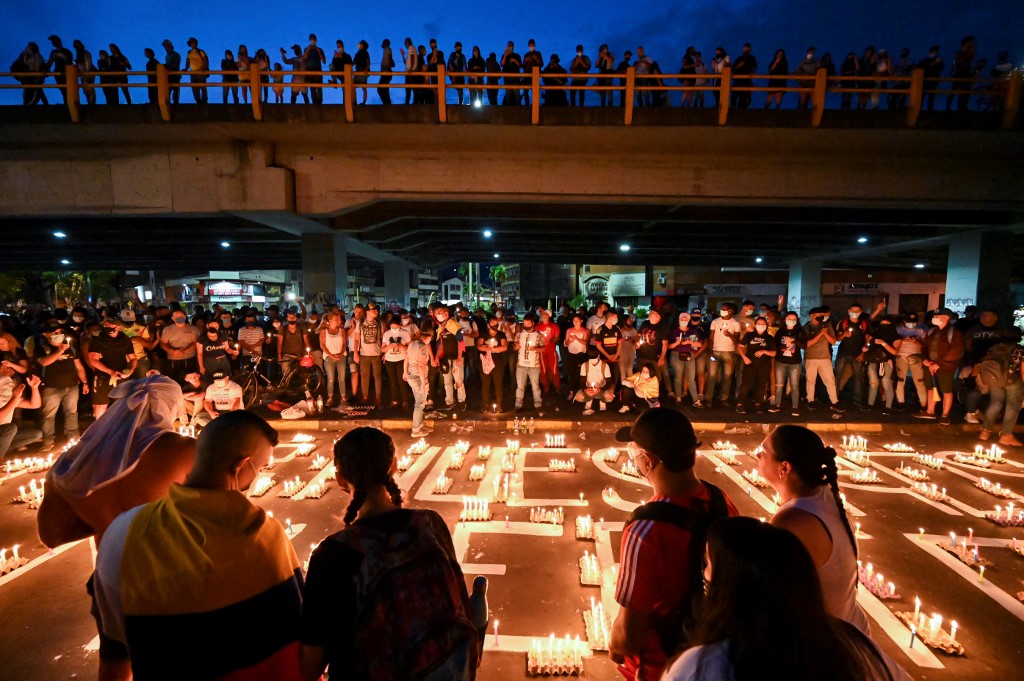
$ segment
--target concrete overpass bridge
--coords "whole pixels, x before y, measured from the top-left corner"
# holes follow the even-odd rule
[[[544,124],[531,126],[528,112],[461,108],[438,124],[435,107],[360,108],[350,124],[339,107],[264,107],[263,121],[246,120],[245,107],[183,108],[167,123],[148,107],[115,107],[95,112],[77,125],[52,112],[0,111],[0,223],[4,232],[0,269],[57,269],[65,256],[75,268],[221,269],[302,268],[307,292],[340,292],[349,269],[365,261],[383,266],[388,290],[398,291],[410,268],[463,261],[536,262],[790,268],[790,297],[809,303],[818,294],[821,266],[898,270],[923,262],[931,269],[948,269],[946,298],[1000,305],[1012,276],[1024,276],[1024,133],[925,113],[916,129],[894,124],[886,112],[847,115],[810,125],[807,112],[783,111],[767,119],[748,114],[723,127],[690,111],[640,111],[630,126],[615,122],[602,109],[545,113]],[[59,228],[72,236],[58,244],[50,234]]]

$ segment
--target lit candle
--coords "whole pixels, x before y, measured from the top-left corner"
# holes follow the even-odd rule
[[[291,519],[286,519],[286,530],[289,535],[292,533],[292,524],[290,520]]]
[[[921,602],[919,597],[915,597],[915,604],[914,619],[915,619],[919,616],[920,612],[920,610]]]
[[[984,575],[985,567],[983,566],[979,566],[979,581],[983,581],[984,579]]]
[[[956,636],[958,625],[956,621],[952,620],[950,623],[951,626],[950,631],[950,639],[952,643],[956,643]]]
[[[969,543],[973,542],[973,528],[967,528],[969,529],[968,542]]]
[[[911,631],[911,635],[910,639],[909,648],[913,648],[914,643],[917,631],[915,625],[911,625],[910,629]]]
[[[499,637],[498,633],[499,621],[496,619],[493,626],[494,638],[494,644],[497,649],[499,646]]]
[[[19,550],[19,545],[15,544],[12,548],[12,554],[14,563],[16,564],[20,561]]]
[[[919,540],[922,540],[923,538],[924,528],[922,527],[920,528],[919,529]]]

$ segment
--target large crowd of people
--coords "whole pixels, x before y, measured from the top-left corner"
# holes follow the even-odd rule
[[[447,57],[433,37],[426,46],[406,37],[396,60],[389,38],[381,42],[379,55],[372,55],[368,41],[360,40],[353,54],[339,38],[329,56],[311,33],[306,46],[279,47],[280,57],[262,47],[251,51],[244,43],[235,50],[226,49],[218,63],[190,36],[184,58],[169,38],[162,41],[163,55],[148,46],[139,62],[147,76],[148,103],[157,103],[156,71],[161,64],[169,71],[170,103],[180,102],[183,74],[188,77],[195,103],[210,103],[209,87],[220,88],[222,103],[247,103],[256,76],[262,102],[289,103],[324,103],[324,84],[340,83],[346,67],[351,65],[359,104],[367,104],[371,72],[377,80],[376,92],[382,105],[397,104],[391,84],[396,73],[404,77],[404,104],[434,103],[441,66],[459,104],[530,105],[531,89],[523,74],[539,68],[544,86],[570,86],[581,89],[543,89],[544,106],[585,106],[588,102],[602,106],[624,106],[626,70],[633,68],[637,79],[636,106],[664,106],[673,102],[668,92],[656,88],[665,85],[716,86],[727,67],[734,76],[731,107],[751,108],[752,92],[743,88],[767,85],[763,108],[781,108],[788,87],[806,88],[795,96],[798,109],[811,106],[809,83],[793,81],[792,76],[812,76],[824,68],[832,87],[841,88],[841,109],[906,109],[908,100],[906,79],[916,68],[925,71],[926,108],[934,109],[942,78],[995,80],[995,85],[981,84],[979,92],[987,107],[999,108],[1009,79],[1016,66],[1005,49],[991,61],[979,57],[975,36],[965,36],[947,65],[937,44],[919,59],[906,48],[891,56],[886,49],[867,46],[859,56],[851,50],[842,61],[809,46],[804,57],[790,62],[784,49],[777,49],[761,70],[749,42],[733,57],[724,46],[716,47],[705,60],[701,50],[688,45],[677,69],[666,69],[641,46],[624,50],[618,58],[608,44],[601,44],[594,59],[579,44],[570,59],[551,53],[546,60],[532,38],[521,55],[510,40],[500,54],[474,46],[466,53],[458,40]],[[93,54],[80,40],[74,40],[72,52],[57,35],[50,35],[51,50],[45,57],[38,43],[31,41],[11,65],[11,74],[25,85],[24,105],[48,104],[46,89],[37,87],[51,77],[58,86],[66,84],[66,66],[78,67],[85,104],[95,104],[98,88],[106,104],[133,103],[128,74],[134,66],[115,43]],[[953,82],[946,97],[946,109],[968,109],[970,82]],[[679,106],[704,108],[706,90],[683,90]],[[714,105],[718,104],[719,90],[711,90]],[[596,93],[582,88],[597,87]]]
[[[202,427],[222,413],[244,408],[240,373],[259,360],[259,371],[279,376],[296,364],[318,365],[325,375],[317,395],[328,409],[343,411],[356,407],[412,416],[414,436],[428,433],[428,421],[464,411],[531,416],[554,408],[587,416],[610,411],[624,414],[661,406],[685,410],[730,409],[742,419],[839,415],[848,410],[876,412],[883,418],[896,418],[898,412],[948,425],[959,402],[966,422],[983,425],[978,437],[1007,446],[1021,446],[1013,433],[1024,391],[1019,328],[1000,324],[997,312],[970,307],[962,318],[944,307],[925,314],[889,314],[883,302],[868,310],[856,302],[837,314],[827,307],[812,308],[807,323],[777,302],[756,304],[723,302],[717,310],[677,309],[670,303],[650,309],[645,319],[602,302],[591,308],[530,309],[520,316],[511,310],[438,304],[412,310],[357,303],[349,314],[335,305],[321,311],[303,306],[256,308],[195,307],[190,316],[180,304],[142,307],[80,306],[0,316],[0,454],[39,441],[44,452],[56,447],[58,412],[67,438],[79,435],[79,416],[100,418],[109,404],[111,391],[122,381],[160,373],[184,388],[184,399],[176,415],[179,425]],[[16,408],[34,410],[38,429],[25,414],[15,423]]]

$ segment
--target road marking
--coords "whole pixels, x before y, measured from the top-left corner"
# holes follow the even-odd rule
[[[65,544],[55,549],[49,550],[45,553],[0,578],[0,587],[15,580],[29,571],[41,565],[51,559],[75,547],[83,542],[90,541],[87,539],[83,539],[71,543]]]
[[[857,602],[872,619],[879,624],[882,629],[910,660],[920,667],[938,669],[945,668],[942,663],[925,645],[920,643],[912,648],[906,647],[909,640],[909,630],[889,609],[884,603],[865,588],[858,584],[857,593]]]

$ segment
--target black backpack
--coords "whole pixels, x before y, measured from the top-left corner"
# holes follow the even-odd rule
[[[705,547],[709,530],[713,522],[730,514],[724,493],[716,486],[705,481],[700,481],[709,489],[710,501],[706,509],[700,511],[687,508],[668,502],[650,502],[637,507],[630,516],[626,526],[638,521],[647,520],[671,523],[691,534],[687,561],[688,573],[688,585],[682,601],[676,609],[656,628],[663,651],[670,657],[685,648],[691,638],[696,621],[705,596],[703,581]]]

